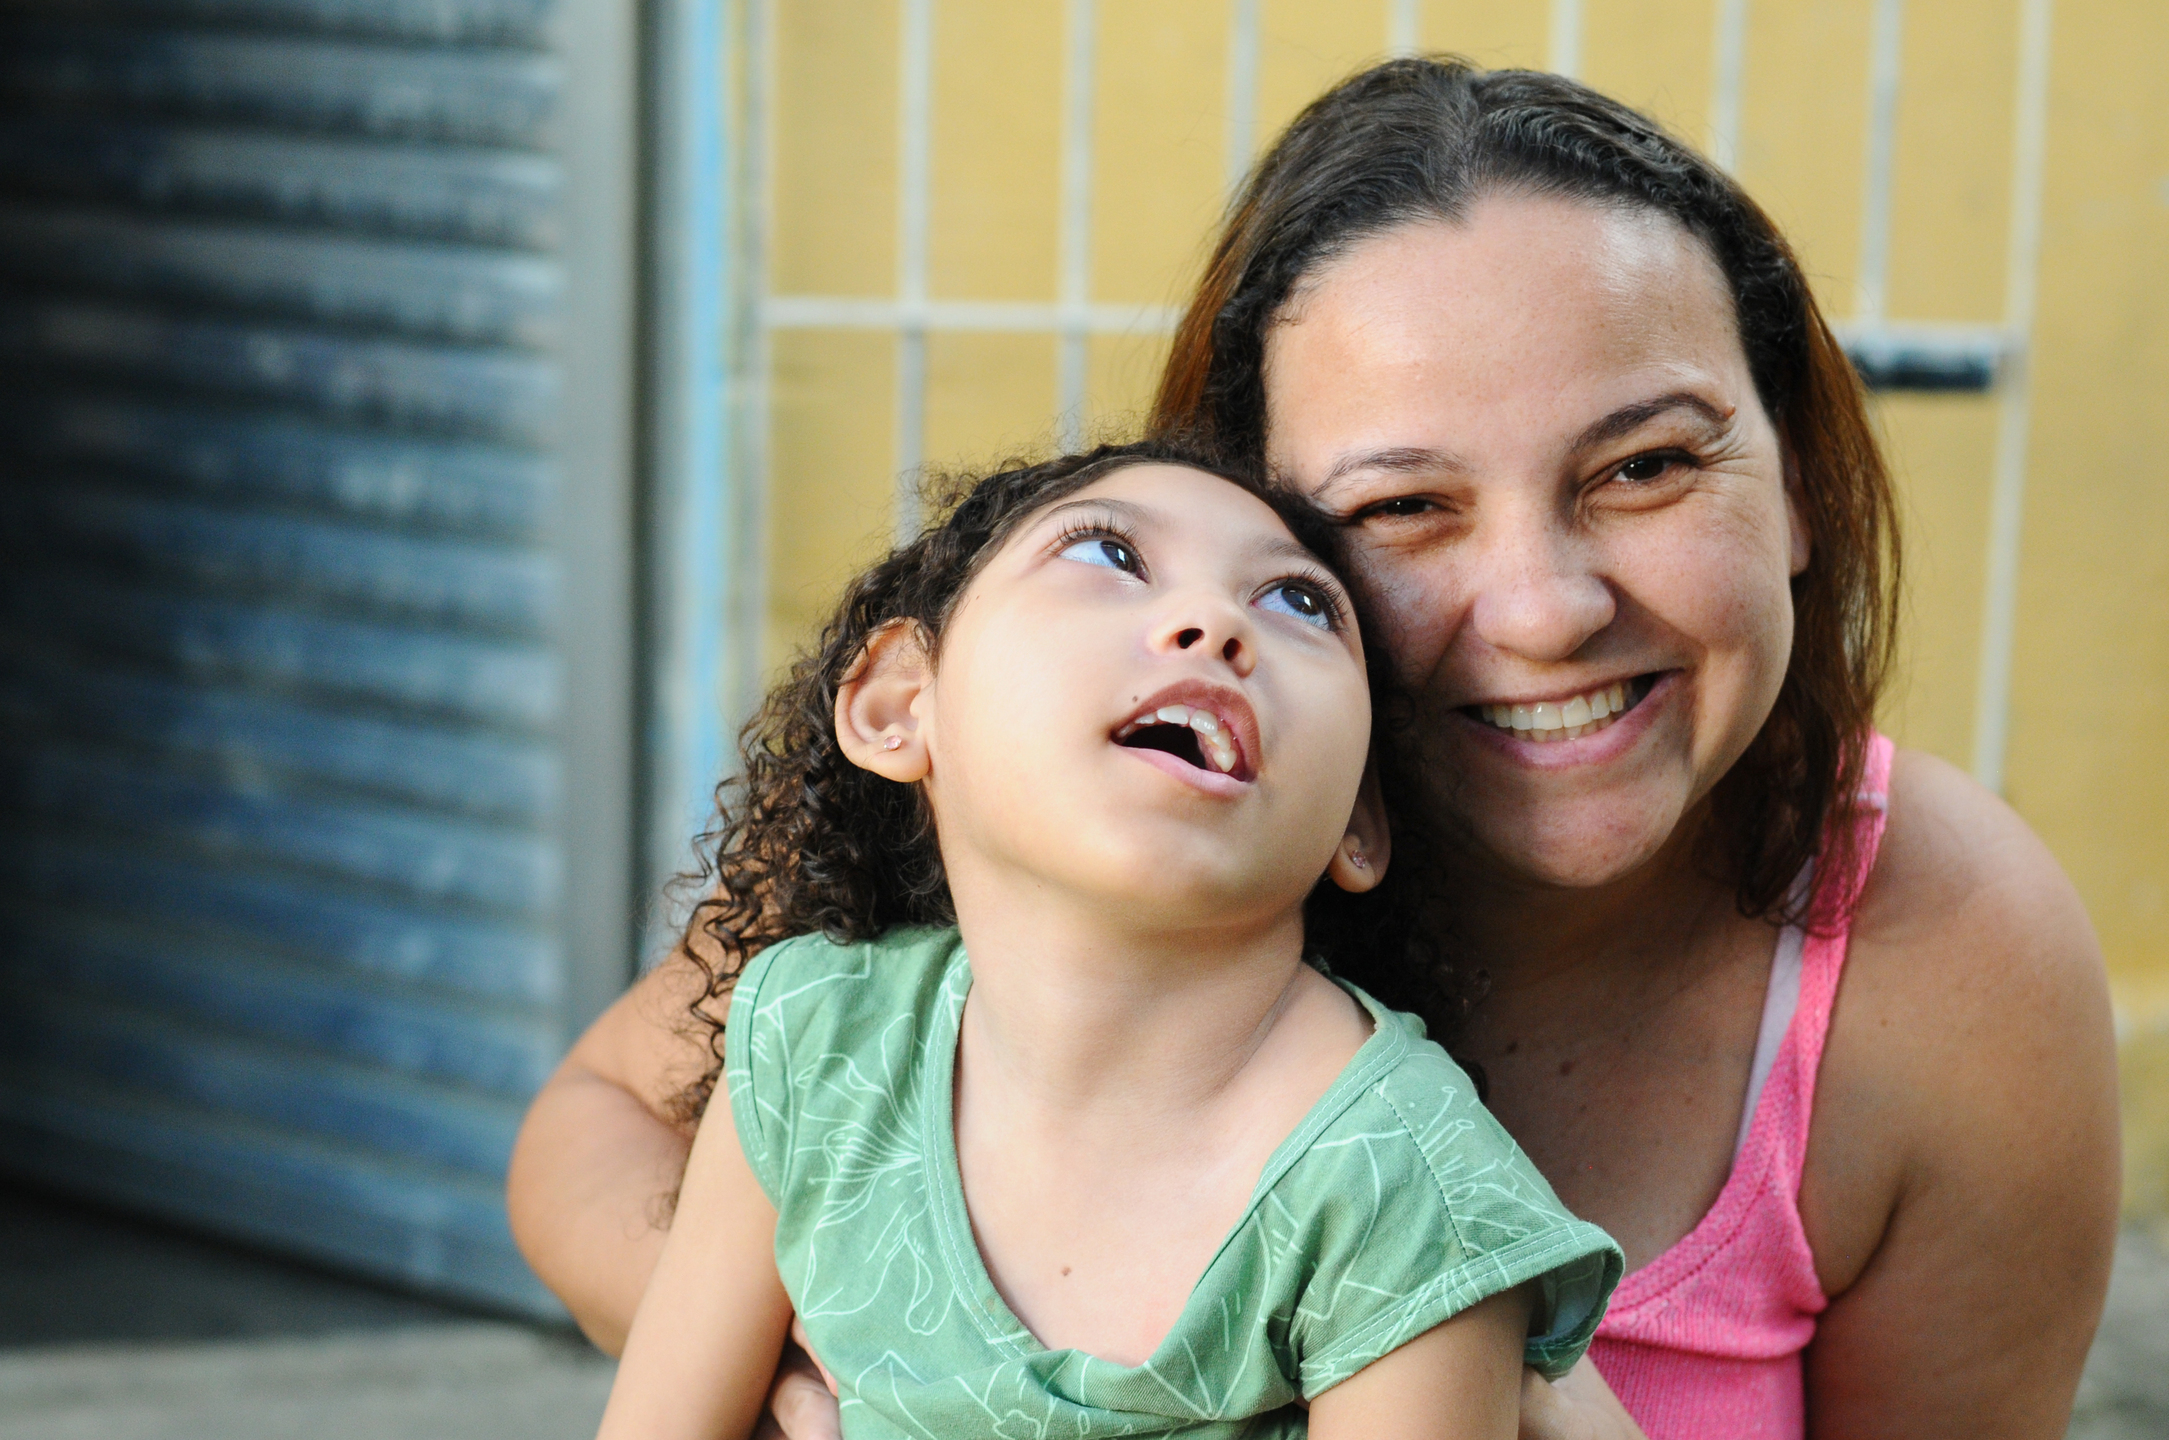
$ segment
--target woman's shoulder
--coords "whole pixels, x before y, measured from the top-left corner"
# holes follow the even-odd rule
[[[1886,832],[1861,899],[1854,927],[1855,939],[1902,948],[1917,946],[1958,922],[1992,945],[2001,940],[2031,950],[2048,940],[2054,953],[2079,960],[2091,955],[2090,930],[2075,891],[2044,844],[2006,802],[1958,768],[1924,751],[1898,750],[1891,766]]]
[[[1924,752],[1900,750],[1891,767],[1886,830],[1853,920],[1841,1003],[1879,1015],[1886,1006],[1909,1012],[1915,1043],[1938,1031],[2014,1022],[2033,1029],[2077,1000],[2105,998],[2104,966],[2084,905],[2047,847],[2004,801],[1954,766]]]
[[[1988,1186],[2018,1182],[2018,1174],[1982,1150],[1986,1136],[2052,1150],[2059,1127],[2068,1135],[2113,1090],[2113,1039],[2103,962],[2082,902],[2045,845],[2007,804],[1957,768],[1923,752],[1899,751],[1890,774],[1887,828],[1856,912],[1820,1074],[1802,1203],[1827,1291],[1845,1288],[1874,1254],[1901,1189],[1937,1175]]]

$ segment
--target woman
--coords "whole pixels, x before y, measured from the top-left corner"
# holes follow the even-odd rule
[[[1445,903],[1490,988],[1457,1045],[1489,1073],[1491,1105],[1571,1207],[1620,1239],[1630,1267],[1592,1357],[1637,1422],[1654,1436],[2060,1436],[2106,1283],[2117,1190],[2113,1048],[2101,962],[2076,895],[2022,821],[1959,772],[1876,738],[1871,720],[1892,637],[1895,507],[1855,383],[1781,237],[1731,181],[1633,111],[1559,78],[1410,59],[1361,73],[1306,110],[1258,167],[1179,331],[1155,418],[1264,460],[1350,530],[1355,568],[1419,711],[1432,810],[1458,861]],[[512,1176],[514,1222],[531,1259],[607,1349],[621,1335],[659,1241],[650,1216],[684,1154],[663,1104],[707,1059],[673,1038],[684,973],[666,965],[598,1022],[535,1105]],[[1580,1371],[1557,1391],[1527,1387],[1527,1434],[1632,1434],[1594,1376]]]

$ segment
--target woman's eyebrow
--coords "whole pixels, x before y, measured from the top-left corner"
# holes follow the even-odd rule
[[[1467,469],[1466,462],[1448,452],[1421,447],[1393,447],[1384,449],[1346,454],[1335,461],[1318,488],[1322,492],[1349,475],[1366,471],[1406,474],[1458,473]]]
[[[1721,409],[1693,392],[1678,391],[1621,407],[1588,426],[1576,438],[1571,449],[1577,452],[1600,446],[1630,434],[1652,420],[1678,410],[1689,411],[1703,419],[1711,429],[1720,429],[1729,421],[1732,412]]]

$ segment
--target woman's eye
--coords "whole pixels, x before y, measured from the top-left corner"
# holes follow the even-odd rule
[[[1141,571],[1141,560],[1134,548],[1126,542],[1110,536],[1089,536],[1074,541],[1059,551],[1060,557],[1081,563],[1115,569],[1134,575]]]
[[[1364,518],[1384,517],[1403,518],[1425,513],[1434,508],[1430,500],[1416,496],[1408,496],[1385,501],[1370,508],[1365,514]]]
[[[1674,457],[1663,455],[1646,455],[1635,457],[1623,463],[1616,472],[1618,477],[1631,483],[1645,484],[1662,478],[1675,462]]]
[[[1321,629],[1331,629],[1334,617],[1333,607],[1323,594],[1311,586],[1298,583],[1281,583],[1267,590],[1257,602],[1263,609],[1288,615]]]

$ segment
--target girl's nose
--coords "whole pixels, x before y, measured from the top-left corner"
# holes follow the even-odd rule
[[[1171,607],[1154,627],[1149,643],[1156,652],[1187,652],[1199,656],[1216,656],[1240,677],[1249,676],[1256,664],[1255,650],[1246,616],[1234,604],[1216,598],[1187,600]]]
[[[1570,658],[1613,621],[1617,612],[1617,598],[1601,576],[1594,572],[1569,537],[1547,531],[1503,538],[1477,566],[1471,619],[1478,636],[1494,649],[1536,662],[1559,662]]]

